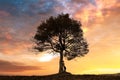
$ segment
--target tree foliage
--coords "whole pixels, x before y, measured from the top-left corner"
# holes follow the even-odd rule
[[[43,22],[38,26],[37,31],[34,37],[34,38],[36,45],[34,48],[40,51],[53,50],[54,52],[61,53],[61,50],[63,55],[63,56],[67,58],[69,60],[71,60],[77,57],[83,56],[88,53],[89,49],[88,51],[88,45],[86,41],[83,37],[83,32],[81,28],[81,26],[82,26],[80,22],[73,19],[69,17],[69,14],[61,14],[56,17],[51,16],[50,18]]]

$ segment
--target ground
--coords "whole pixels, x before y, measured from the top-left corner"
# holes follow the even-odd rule
[[[65,74],[53,74],[55,75],[41,76],[0,76],[0,80],[120,80],[120,75],[119,74],[105,75],[79,75]]]

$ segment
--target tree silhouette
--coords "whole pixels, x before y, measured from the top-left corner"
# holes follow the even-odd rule
[[[66,68],[63,60],[63,57],[67,58],[67,60],[71,60],[77,57],[79,57],[83,56],[88,53],[89,49],[88,51],[88,45],[86,41],[83,37],[83,32],[81,28],[81,24],[80,22],[70,18],[69,15],[70,14],[61,14],[56,17],[51,16],[50,18],[40,24],[40,26],[38,26],[37,31],[34,37],[35,42],[36,46],[33,48],[36,49],[41,52],[42,51],[51,50],[55,52],[60,54],[59,67],[59,73],[61,73],[66,72]]]

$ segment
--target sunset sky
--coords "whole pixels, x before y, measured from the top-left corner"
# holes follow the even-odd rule
[[[32,49],[33,45],[32,38],[34,35],[36,31],[37,26],[40,25],[41,21],[45,20],[51,16],[56,16],[61,13],[69,13],[71,18],[73,18],[79,21],[81,21],[82,25],[82,28],[84,32],[84,36],[87,40],[89,47],[90,52],[84,57],[77,58],[71,61],[67,61],[65,58],[65,62],[67,69],[67,71],[72,73],[75,74],[93,74],[120,73],[120,0],[0,0],[0,75],[44,75],[56,73],[58,72],[58,67],[59,55],[52,55],[48,53],[50,52],[36,52]]]

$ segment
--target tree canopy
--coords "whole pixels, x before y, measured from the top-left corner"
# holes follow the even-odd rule
[[[58,53],[62,52],[60,51],[64,52],[62,53],[64,57],[65,57],[69,60],[71,60],[77,57],[83,56],[88,53],[89,49],[88,51],[88,45],[86,41],[83,37],[83,32],[81,28],[81,26],[82,26],[80,22],[69,17],[69,14],[61,14],[56,17],[51,16],[50,18],[40,24],[40,26],[38,26],[37,31],[34,37],[36,45],[35,48],[36,49],[40,51],[44,51],[50,49]]]

